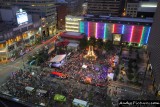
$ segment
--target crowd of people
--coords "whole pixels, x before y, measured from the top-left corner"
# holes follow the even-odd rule
[[[70,57],[68,57],[65,63],[60,69],[54,68],[51,70],[42,69],[44,67],[32,69],[29,67],[30,68],[21,69],[18,71],[12,73],[8,79],[6,83],[3,84],[0,88],[0,92],[2,93],[18,99],[24,102],[26,102],[39,105],[43,104],[47,106],[52,105],[53,107],[58,104],[53,100],[54,95],[57,94],[61,94],[67,97],[67,102],[64,103],[63,107],[70,107],[71,104],[73,99],[76,98],[92,102],[94,105],[98,105],[102,107],[106,107],[106,101],[108,101],[107,88],[108,81],[107,80],[107,75],[109,72],[113,72],[113,71],[115,67],[116,66],[112,67],[115,54],[115,50],[108,52],[104,55],[102,55],[95,60],[93,61],[88,60],[83,57],[87,54],[87,51],[81,51],[73,52]],[[68,75],[69,79],[60,79],[51,77],[50,74],[52,71],[63,72],[63,73]],[[34,89],[32,90],[26,90],[26,87],[31,87]],[[94,84],[92,85],[84,84],[85,80],[89,82],[89,84]],[[46,93],[42,93],[36,90],[42,90],[46,91]],[[98,87],[100,86],[96,84],[101,84],[104,86],[102,87]],[[81,67],[84,65],[88,66],[85,68]],[[112,68],[112,71],[109,71],[110,68]],[[83,83],[80,82],[83,81]]]
[[[99,83],[104,84],[106,83],[108,79],[107,77],[108,73],[114,73],[114,70],[117,66],[114,65],[114,61],[115,55],[116,57],[115,51],[108,52],[108,53],[104,55],[100,54],[102,55],[98,55],[102,57],[100,59],[99,57],[95,60],[91,60],[93,61],[84,58],[85,55],[87,54],[85,50],[83,51],[79,51],[72,53],[72,54],[65,62],[64,66],[62,66],[60,72],[62,72],[69,75],[70,77],[75,78],[79,81],[82,80],[83,82],[86,78],[90,78],[91,85],[92,84],[94,84]],[[82,66],[86,66],[85,68]]]

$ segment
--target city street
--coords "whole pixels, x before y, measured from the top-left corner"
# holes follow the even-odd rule
[[[0,78],[1,76],[0,80],[0,84],[4,82],[7,77],[11,75],[11,73],[16,71],[20,69],[21,68],[23,68],[23,61],[24,59],[24,63],[26,63],[28,56],[32,56],[35,52],[43,47],[49,43],[48,41],[54,40],[54,39],[58,37],[55,36],[53,37],[45,42],[45,43],[38,45],[37,46],[32,49],[34,50],[32,50],[26,54],[23,55],[23,60],[22,61],[22,57],[20,57],[14,61],[12,62],[10,62],[6,64],[1,64],[0,67]]]

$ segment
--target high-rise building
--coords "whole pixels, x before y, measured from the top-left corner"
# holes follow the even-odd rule
[[[126,15],[132,17],[137,17],[137,12],[139,4],[138,2],[128,2],[126,8]]]
[[[77,32],[79,32],[79,28],[80,24],[79,26],[80,21],[84,19],[82,16],[75,16],[67,15],[65,19],[65,23],[66,21],[65,26],[66,31]]]
[[[67,4],[66,2],[59,2],[61,3],[56,3],[57,17],[57,29],[62,30],[66,29],[65,28],[65,18],[68,13],[68,9]]]
[[[41,20],[42,27],[42,31],[44,35],[51,35],[56,32],[56,22],[57,22],[56,20],[57,16],[56,9],[55,5],[54,0],[0,0],[3,2],[0,2],[0,7],[5,8],[15,5],[27,11],[27,13],[32,14],[37,14],[39,15],[39,19]]]
[[[125,1],[123,0],[88,0],[88,8],[87,12],[88,14],[101,15],[106,15],[117,16],[121,16],[124,4],[123,6],[122,3],[123,2]]]
[[[160,92],[160,77],[159,79],[160,73],[159,75],[160,69],[160,46],[159,48],[160,40],[160,29],[159,31],[160,25],[160,3],[159,1],[157,7],[154,17],[154,21],[152,25],[151,31],[148,43],[149,63],[151,64],[153,79],[153,84],[155,88],[155,92]]]
[[[150,0],[146,1],[141,0],[143,1],[132,0],[128,0],[126,4],[126,16],[129,17],[139,17],[144,18],[149,17],[153,17],[156,10],[157,4],[157,2],[153,1],[148,1]]]

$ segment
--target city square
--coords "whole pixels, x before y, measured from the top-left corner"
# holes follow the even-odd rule
[[[160,2],[155,0],[1,0],[0,5],[0,107],[99,107],[144,106],[155,106],[160,105],[159,99],[160,99],[160,83],[159,74],[160,65],[159,55],[160,57],[159,38],[160,30],[158,29],[160,24]]]

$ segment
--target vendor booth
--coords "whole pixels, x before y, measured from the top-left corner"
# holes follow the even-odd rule
[[[58,67],[58,68],[62,66],[63,65],[65,60],[66,54],[62,54],[64,55],[57,55],[48,62],[50,62],[49,66],[52,67]]]
[[[85,101],[78,99],[74,98],[73,103],[72,101],[73,106],[80,107],[89,107],[89,103],[86,101]]]

